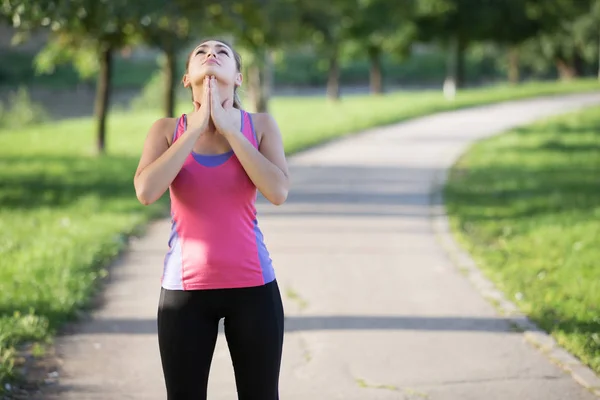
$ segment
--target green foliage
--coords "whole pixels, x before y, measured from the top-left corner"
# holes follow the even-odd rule
[[[133,110],[158,109],[162,104],[162,97],[164,90],[164,79],[162,73],[159,72],[154,74],[148,83],[143,88],[140,94],[131,101],[130,106]]]
[[[351,21],[347,28],[346,54],[352,57],[359,55],[377,57],[384,52],[400,59],[407,57],[417,33],[417,28],[414,23],[416,10],[413,2],[391,2],[387,0],[370,0],[368,1],[359,1],[352,13]]]
[[[563,54],[567,64],[576,64],[580,57],[585,66],[578,68],[587,74],[597,64],[598,52],[596,28],[600,19],[599,0],[584,0],[574,3],[569,0],[551,0],[543,2],[532,0],[425,0],[396,3],[383,0],[338,0],[328,3],[319,0],[251,1],[232,0],[224,3],[210,0],[197,1],[185,0],[150,0],[139,7],[110,0],[78,0],[74,3],[58,0],[43,2],[22,0],[2,2],[2,14],[8,16],[24,33],[39,25],[55,33],[48,48],[37,57],[37,71],[55,72],[57,77],[36,81],[67,80],[67,70],[56,65],[71,61],[84,76],[95,77],[97,68],[97,45],[109,43],[116,47],[143,43],[165,51],[178,51],[197,37],[228,34],[245,57],[245,66],[263,62],[262,58],[257,56],[265,46],[280,53],[307,49],[318,54],[313,64],[306,65],[307,72],[278,68],[276,81],[285,85],[299,82],[324,84],[332,52],[338,51],[342,63],[341,82],[356,82],[360,70],[367,81],[368,65],[363,62],[371,54],[384,54],[384,80],[390,75],[413,77],[400,72],[415,60],[406,58],[415,38],[444,44],[460,33],[464,45],[485,41],[500,46],[521,45],[520,60],[525,71],[552,77],[556,59]],[[0,78],[28,73],[29,68],[16,69],[7,64],[0,66]],[[499,66],[504,69],[505,52],[498,52]],[[211,20],[212,24],[191,24],[192,20]],[[486,64],[480,68],[467,65],[467,70],[489,69]],[[117,72],[114,84],[125,74]],[[397,64],[389,63],[392,58],[398,58]],[[290,76],[288,82],[282,76]]]
[[[2,61],[0,64],[0,84],[5,85],[17,85],[27,83],[35,74],[33,63],[33,57],[29,54],[23,52],[2,50],[0,53],[0,58]]]
[[[298,9],[299,14],[298,18],[302,27],[302,39],[311,41],[316,49],[325,54],[335,52],[345,39],[349,38],[352,25],[354,19],[357,15],[357,5],[351,1],[335,0],[328,2],[317,0],[298,0],[300,5]]]
[[[160,108],[163,103],[164,83],[164,78],[162,73],[158,72],[153,75],[151,79],[143,88],[141,92],[138,96],[131,100],[130,105],[131,109],[135,110],[154,109]]]
[[[93,85],[97,76],[97,72],[84,79],[78,71],[70,64],[46,64],[50,68],[47,73],[38,70],[37,60],[40,56],[18,51],[5,51],[0,51],[0,57],[3,61],[0,65],[0,85],[9,88],[15,88],[20,86],[39,87],[50,87],[60,89],[70,89],[83,83]],[[155,59],[132,59],[116,55],[114,61],[114,71],[112,82],[113,88],[119,89],[124,88],[141,88],[148,82],[159,67]],[[91,63],[97,64],[95,56]]]
[[[600,190],[597,183],[600,170],[600,108],[595,108],[547,120],[481,142],[473,146],[453,168],[446,190],[446,201],[454,232],[488,276],[532,319],[556,338],[559,344],[565,347],[593,369],[600,374],[600,270],[597,266],[599,254],[596,238],[600,237]]]
[[[157,72],[159,70],[160,66],[155,59],[142,59],[138,60],[121,57],[116,57],[114,60],[114,73],[112,77],[112,84],[113,88],[140,88],[147,84]]]
[[[12,381],[16,378],[15,374],[14,367],[16,352],[14,348],[5,345],[0,347],[0,383]],[[6,393],[6,389],[4,386],[0,386],[0,394]],[[0,337],[0,343],[4,341],[1,335]],[[0,322],[0,326],[2,326],[2,322]]]
[[[93,56],[105,48],[118,49],[133,41],[135,31],[134,27],[137,20],[139,9],[128,3],[108,0],[51,0],[40,2],[29,0],[11,2],[4,2],[3,13],[10,16],[14,26],[21,34],[25,34],[42,27],[51,33],[51,39],[47,47],[38,60],[38,70],[43,71],[52,71],[54,65],[72,61],[82,76],[89,76],[95,72],[98,67]]]
[[[446,54],[437,48],[429,48],[417,51],[403,61],[399,61],[397,56],[390,54],[382,54],[381,61],[385,84],[392,84],[416,86],[421,85],[441,85],[446,73]],[[282,86],[323,86],[326,81],[327,64],[323,58],[309,51],[287,51],[275,68],[275,84]],[[483,46],[473,46],[466,54],[466,69],[471,83],[475,84],[504,79],[504,73],[497,64],[500,60],[501,53],[495,49]],[[366,56],[349,58],[341,65],[340,80],[341,85],[363,85],[368,82],[370,65]]]
[[[151,109],[158,109],[163,106],[164,88],[165,85],[163,71],[157,71],[145,85],[139,95],[132,99],[129,105],[132,110],[137,110],[139,111]],[[189,89],[184,89],[181,85],[174,88],[178,99],[190,98],[190,94]]]
[[[21,87],[15,92],[9,92],[8,99],[4,104],[0,101],[0,128],[7,129],[14,129],[25,126],[42,123],[49,120],[49,115],[40,103],[32,101],[30,95],[25,87]]]
[[[81,78],[85,79],[93,77],[98,73],[100,65],[99,63],[96,45],[93,41],[87,40],[81,40],[79,47],[73,47],[69,44],[64,44],[59,37],[45,45],[43,50],[39,52],[34,61],[35,69],[37,74],[51,74],[55,72],[57,66],[71,63]]]
[[[598,58],[598,27],[600,23],[600,3],[596,0],[583,0],[573,4],[567,1],[555,0],[548,3],[548,7],[540,10],[540,14],[544,17],[545,25],[538,35],[532,37],[523,44],[522,49],[524,64],[538,71],[548,71],[558,63],[564,66],[562,71],[576,75],[581,75],[586,73],[585,63],[594,64]]]
[[[493,41],[498,44],[511,45],[517,45],[539,33],[545,23],[542,14],[536,14],[537,8],[541,2],[534,0],[504,0],[500,2],[485,3],[488,7],[484,12],[486,19],[482,34],[482,38]]]

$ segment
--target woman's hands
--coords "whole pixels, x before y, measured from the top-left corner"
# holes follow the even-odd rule
[[[188,115],[188,130],[193,131],[198,134],[198,136],[213,129],[224,136],[236,132],[237,128],[230,116],[230,112],[233,107],[233,100],[227,100],[222,103],[218,88],[216,78],[212,77],[206,76],[203,83],[203,89],[202,102],[193,101],[195,111]]]
[[[187,119],[188,131],[194,131],[199,136],[208,130],[210,123],[211,112],[210,101],[209,78],[208,76],[204,78],[202,101],[202,103],[193,100],[194,108],[194,112],[190,113]]]
[[[211,77],[209,82],[210,92],[210,114],[214,125],[217,131],[224,136],[237,132],[237,127],[230,116],[233,105],[233,100],[227,100],[222,102],[218,88],[216,78]]]

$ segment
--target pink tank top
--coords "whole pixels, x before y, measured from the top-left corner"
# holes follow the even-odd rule
[[[169,250],[166,255],[161,283],[164,288],[174,290],[190,290],[247,287],[263,285],[276,279],[271,259],[264,242],[263,235],[258,226],[255,203],[258,192],[234,153],[232,151],[218,155],[202,155],[192,152],[187,158],[181,170],[170,186],[172,226],[169,241]],[[246,139],[258,149],[258,142],[250,114],[240,109],[241,130]],[[185,131],[188,123],[184,113],[178,120],[173,139],[174,143]]]

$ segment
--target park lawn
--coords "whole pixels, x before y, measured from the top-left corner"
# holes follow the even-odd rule
[[[558,342],[598,373],[600,369],[600,252],[598,245],[600,233],[600,106],[583,111],[550,119],[478,142],[453,166],[445,190],[445,200],[453,231],[461,243],[472,255],[487,276],[513,301],[543,329],[551,333]]]
[[[61,325],[90,305],[90,300],[109,263],[125,248],[128,236],[141,233],[146,222],[156,216],[167,214],[168,195],[152,206],[144,207],[136,200],[132,179],[147,130],[159,115],[157,111],[129,112],[113,112],[108,121],[107,155],[100,157],[94,156],[93,120],[87,118],[48,123],[12,131],[0,131],[0,394],[4,388],[3,382],[18,377],[13,349],[26,342],[44,343],[50,341]],[[369,127],[390,123],[439,111],[511,99],[556,93],[580,92],[600,89],[600,85],[595,79],[565,83],[536,83],[512,87],[508,86],[462,91],[454,102],[446,101],[439,92],[420,92],[388,94],[383,96],[349,96],[334,104],[322,98],[310,97],[273,99],[271,109],[281,128],[286,152],[290,154],[312,145]],[[148,266],[148,273],[160,277],[161,265]],[[179,112],[187,107],[180,104]]]

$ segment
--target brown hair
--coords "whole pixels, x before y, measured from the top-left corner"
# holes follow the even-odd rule
[[[226,41],[222,39],[216,38],[206,38],[200,42],[200,44],[204,43],[208,41],[216,41],[221,43],[229,47],[233,53],[236,64],[237,70],[240,73],[242,69],[242,62],[241,55],[233,49],[233,47]],[[238,86],[235,86],[234,90],[234,94],[233,105],[235,108],[242,109],[241,101],[237,92],[238,90]],[[186,74],[188,71],[189,63],[193,55],[195,48],[189,54],[187,58],[186,65]],[[194,100],[193,97],[193,91],[192,94],[192,100]]]

